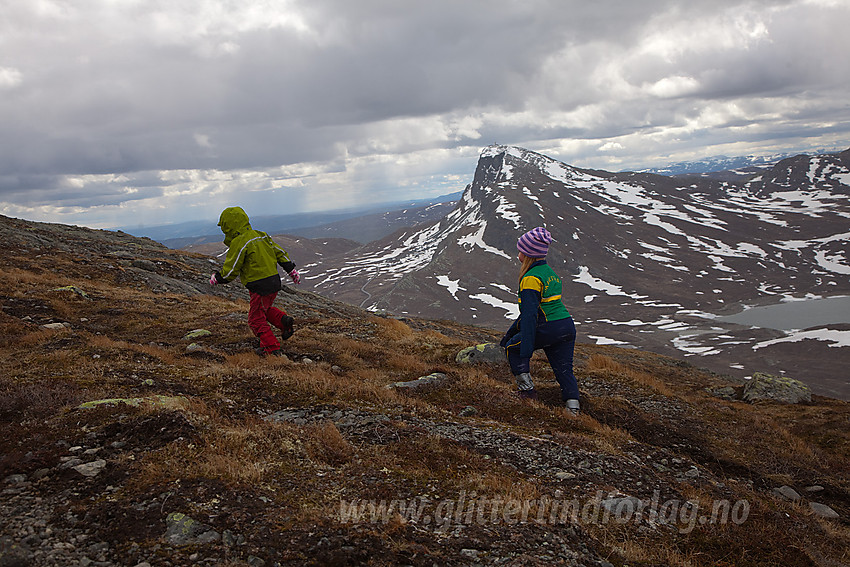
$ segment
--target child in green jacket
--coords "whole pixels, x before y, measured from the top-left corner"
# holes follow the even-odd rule
[[[295,265],[284,250],[266,233],[252,229],[247,214],[239,207],[228,207],[222,212],[218,225],[225,236],[224,243],[229,247],[222,269],[214,273],[210,279],[210,285],[226,283],[238,276],[250,293],[249,325],[253,332],[260,340],[260,347],[256,352],[261,355],[281,356],[280,344],[271,329],[269,323],[279,329],[284,340],[292,336],[294,320],[283,311],[274,307],[273,303],[282,286],[277,266],[283,267],[296,285],[300,283],[300,277]]]

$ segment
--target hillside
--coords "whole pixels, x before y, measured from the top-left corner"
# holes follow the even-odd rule
[[[0,439],[0,565],[369,565],[776,566],[842,565],[850,561],[850,403],[814,395],[811,402],[792,405],[740,402],[741,383],[673,358],[616,346],[578,345],[576,366],[585,412],[575,419],[558,406],[558,389],[544,358],[532,360],[542,396],[538,403],[518,399],[505,362],[460,363],[455,355],[464,348],[496,339],[500,333],[444,320],[382,317],[288,285],[276,302],[296,318],[296,334],[284,344],[285,359],[260,359],[246,322],[247,296],[237,285],[211,287],[206,283],[214,260],[123,234],[0,218],[5,260],[0,269],[0,421],[4,435]],[[391,386],[436,373],[443,381],[417,390]]]
[[[850,399],[845,369],[850,362],[850,338],[845,319],[787,331],[729,323],[721,318],[752,307],[818,298],[850,295],[850,260],[847,245],[850,210],[850,152],[783,159],[758,176],[736,182],[707,178],[673,178],[659,175],[583,170],[521,148],[493,145],[482,151],[470,183],[457,207],[443,219],[404,230],[340,256],[328,255],[300,260],[307,284],[320,294],[363,307],[399,315],[441,318],[502,329],[516,316],[516,237],[536,226],[546,226],[555,238],[547,259],[564,281],[564,301],[577,323],[579,335],[601,344],[613,344],[698,360],[697,364],[744,378],[758,371],[790,375],[810,383],[821,394]]]

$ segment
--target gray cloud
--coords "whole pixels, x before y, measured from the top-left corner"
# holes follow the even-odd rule
[[[176,218],[216,216],[214,208],[242,199],[261,202],[263,197],[294,210],[391,194],[394,186],[399,199],[465,185],[458,173],[471,175],[478,149],[493,142],[522,145],[574,164],[602,168],[639,167],[660,159],[739,152],[790,150],[848,144],[850,70],[842,55],[850,50],[850,5],[834,0],[709,0],[683,3],[674,0],[567,2],[561,0],[408,2],[321,0],[226,2],[219,0],[108,2],[101,0],[18,2],[0,0],[4,17],[0,24],[0,212],[60,221],[126,224],[122,218],[162,218],[164,208]]]

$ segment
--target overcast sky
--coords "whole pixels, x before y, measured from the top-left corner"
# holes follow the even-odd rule
[[[241,205],[251,214],[282,214],[440,195],[462,190],[471,180],[481,149],[493,143],[520,145],[576,166],[621,171],[716,155],[732,156],[850,148],[850,0],[293,0],[0,0],[0,215],[96,227],[157,225],[196,219],[216,219],[224,206]]]

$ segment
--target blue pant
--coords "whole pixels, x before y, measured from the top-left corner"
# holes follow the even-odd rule
[[[579,399],[579,392],[576,378],[573,372],[573,360],[576,337],[576,329],[572,317],[543,323],[537,326],[535,337],[535,349],[543,349],[552,368],[561,389],[561,396],[563,401],[570,399]],[[517,375],[530,372],[530,358],[520,358],[521,333],[518,333],[509,339],[506,348],[507,357],[513,374]]]

